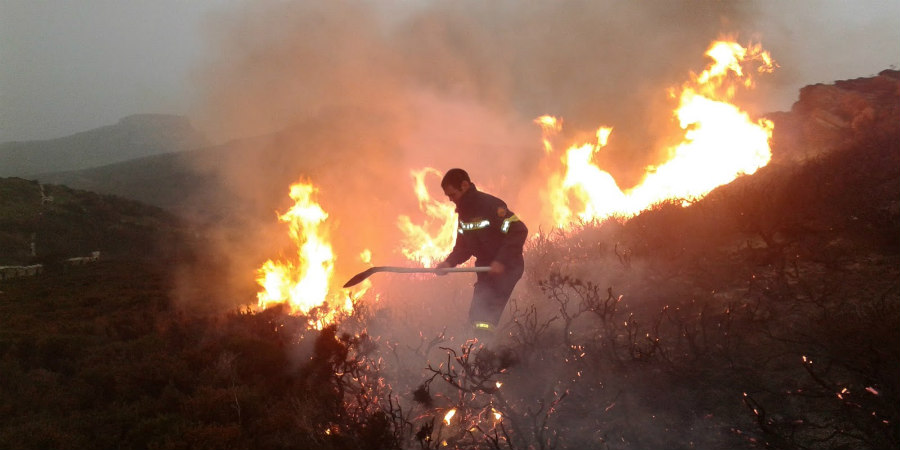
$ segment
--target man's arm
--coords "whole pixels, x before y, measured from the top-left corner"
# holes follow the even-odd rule
[[[467,238],[464,234],[460,234],[457,229],[457,237],[453,249],[443,262],[439,263],[435,268],[451,268],[463,263],[473,256],[473,252],[468,244]]]
[[[507,211],[507,215],[503,219],[501,226],[501,230],[504,235],[504,239],[495,259],[495,261],[507,267],[511,265],[522,256],[524,244],[527,238],[528,230],[524,223],[518,219],[516,215],[511,212]]]

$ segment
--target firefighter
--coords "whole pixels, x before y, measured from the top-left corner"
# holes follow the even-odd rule
[[[458,168],[449,170],[442,179],[441,186],[445,194],[455,204],[458,217],[456,241],[452,251],[436,268],[451,268],[463,263],[475,256],[475,266],[490,267],[488,272],[478,272],[469,313],[469,319],[477,337],[487,338],[493,335],[514,287],[524,272],[523,248],[528,232],[527,228],[501,199],[476,189],[467,172]]]

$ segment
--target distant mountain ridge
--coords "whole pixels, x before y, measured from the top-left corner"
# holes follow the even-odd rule
[[[31,178],[44,173],[87,169],[153,155],[179,152],[209,145],[207,138],[192,126],[188,119],[182,116],[163,114],[138,114],[123,118],[118,123],[55,139],[47,140],[7,142],[0,144],[0,176],[13,176]]]
[[[266,215],[277,208],[276,204],[250,203],[234,196],[247,194],[255,198],[272,198],[276,202],[282,199],[286,187],[297,180],[298,175],[338,164],[351,171],[356,161],[343,159],[339,152],[305,154],[300,148],[294,154],[283,149],[301,142],[310,149],[328,145],[351,149],[359,141],[368,137],[360,123],[368,121],[366,126],[374,130],[382,126],[379,120],[364,112],[357,112],[340,109],[303,122],[275,133],[240,139],[183,152],[153,155],[87,169],[46,173],[33,177],[43,183],[63,185],[73,188],[128,198],[163,208],[180,216],[206,219],[234,213],[245,217],[251,208]],[[224,179],[225,174],[238,170],[247,174],[247,179],[254,180],[252,195],[245,192],[248,186],[234,186],[233,180]],[[335,136],[328,129],[341,128],[340,123],[348,123],[348,132]],[[395,157],[391,155],[382,155],[386,160]]]

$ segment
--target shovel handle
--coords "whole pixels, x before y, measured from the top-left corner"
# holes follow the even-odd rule
[[[432,273],[439,274],[455,272],[486,272],[490,270],[490,267],[483,266],[473,267],[464,267],[444,268],[440,269],[436,268],[418,268],[408,267],[386,266],[374,266],[356,275],[346,282],[342,287],[347,288],[357,284],[363,281],[375,273],[382,272],[405,273]]]

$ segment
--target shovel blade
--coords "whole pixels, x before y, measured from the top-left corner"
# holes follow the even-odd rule
[[[377,272],[378,267],[373,267],[357,274],[347,281],[343,286],[343,288],[348,288],[360,283],[376,272]]]

